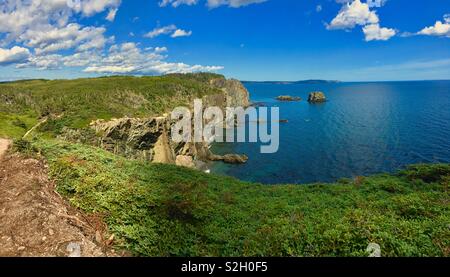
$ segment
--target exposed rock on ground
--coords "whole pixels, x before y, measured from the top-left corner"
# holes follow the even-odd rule
[[[276,99],[276,100],[286,102],[293,102],[299,101],[303,100],[299,97],[295,97],[287,95],[283,96],[278,96]]]
[[[313,103],[319,103],[326,102],[327,100],[324,93],[322,92],[313,92],[309,94],[308,102]]]
[[[176,164],[177,166],[181,166],[189,168],[195,168],[196,166],[192,157],[193,156],[179,155],[176,159]]]
[[[367,248],[366,251],[369,255],[369,257],[381,257],[381,248],[379,244],[375,243],[370,243]]]

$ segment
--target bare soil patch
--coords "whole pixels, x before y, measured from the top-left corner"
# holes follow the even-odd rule
[[[18,154],[7,155],[6,151],[10,145],[10,141],[0,140],[0,256],[27,256],[40,257],[57,256],[78,256],[87,257],[110,256],[119,256],[111,248],[113,238],[106,235],[106,226],[100,218],[86,215],[70,206],[60,195],[56,193],[54,184],[48,179],[47,166],[43,161],[24,157]]]

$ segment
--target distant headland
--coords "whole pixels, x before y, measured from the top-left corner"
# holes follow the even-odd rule
[[[290,81],[248,81],[242,80],[241,82],[245,84],[254,83],[273,84],[283,84],[287,85],[294,84],[320,84],[335,83],[339,83],[342,81],[334,80],[326,80],[314,79],[309,79],[311,80]]]

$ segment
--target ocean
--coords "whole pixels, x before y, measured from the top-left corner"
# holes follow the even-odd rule
[[[270,184],[300,184],[320,182],[334,182],[341,178],[350,178],[386,172],[395,172],[410,164],[421,163],[450,163],[450,81],[415,81],[409,82],[328,83],[314,84],[292,84],[246,83],[252,102],[261,102],[268,107],[275,106],[280,108],[280,119],[286,119],[289,123],[280,123],[280,147],[278,152],[273,154],[261,154],[259,143],[215,143],[212,147],[212,152],[219,154],[236,153],[248,155],[249,160],[246,164],[238,165],[215,163],[211,166],[211,173],[232,176],[242,180]],[[308,96],[311,91],[323,91],[329,101],[321,104],[311,104],[307,102]],[[280,95],[298,96],[304,99],[300,102],[279,102],[275,98]]]

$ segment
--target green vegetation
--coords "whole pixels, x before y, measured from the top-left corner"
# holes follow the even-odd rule
[[[450,165],[420,165],[414,166],[396,175],[381,175],[351,180],[343,180],[338,184],[288,185],[271,186],[246,183],[230,178],[204,174],[196,171],[168,165],[158,165],[128,160],[97,148],[54,140],[38,141],[33,143],[34,150],[41,152],[49,161],[51,176],[57,181],[59,192],[68,198],[73,205],[87,212],[103,215],[111,231],[121,239],[118,246],[126,248],[136,255],[156,256],[365,256],[368,243],[373,242],[380,244],[384,256],[450,256],[450,212],[449,201]]]
[[[59,115],[58,119],[54,119],[61,125],[73,128],[82,128],[88,126],[91,121],[97,119],[109,119],[113,117],[138,117],[160,115],[171,110],[175,107],[189,103],[191,99],[205,95],[219,92],[208,84],[211,78],[224,78],[220,75],[203,73],[201,74],[174,74],[158,77],[135,77],[123,76],[88,79],[64,80],[38,80],[22,81],[0,84],[0,122],[3,123],[3,118],[13,115],[36,119],[50,115]],[[20,134],[20,130],[9,131],[8,125],[0,124],[0,135],[7,135],[15,137]]]
[[[32,126],[36,124],[37,119],[32,116],[24,114],[24,115],[13,114],[1,113],[0,111],[0,137],[5,137],[18,138],[23,136]]]
[[[53,138],[66,127],[78,129],[88,141],[93,134],[86,128],[91,120],[128,116],[149,116],[163,113],[178,105],[185,105],[192,97],[218,92],[208,85],[209,80],[221,76],[209,74],[191,74],[157,77],[115,77],[61,81],[34,80],[0,84],[0,137],[16,138],[15,149],[28,155],[37,155],[48,160],[50,176],[56,181],[58,191],[79,209],[102,217],[116,236],[116,247],[129,249],[134,255],[149,256],[366,256],[367,245],[371,242],[380,243],[383,256],[450,256],[450,208],[449,203],[450,165],[415,165],[395,175],[381,175],[341,180],[335,184],[289,185],[270,186],[242,182],[233,178],[205,174],[201,172],[169,165],[158,165],[127,159],[85,144],[76,144]],[[42,118],[50,116],[30,141],[18,139]]]

